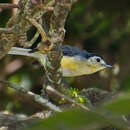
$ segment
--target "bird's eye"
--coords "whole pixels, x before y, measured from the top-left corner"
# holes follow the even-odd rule
[[[100,58],[96,58],[96,61],[99,62],[100,62]]]

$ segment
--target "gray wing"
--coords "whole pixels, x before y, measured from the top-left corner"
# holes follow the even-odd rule
[[[78,49],[78,48],[71,46],[67,45],[63,45],[62,47],[61,45],[63,55],[66,56],[72,56],[79,55],[84,57],[88,57],[86,56],[89,55],[89,53],[87,51]]]

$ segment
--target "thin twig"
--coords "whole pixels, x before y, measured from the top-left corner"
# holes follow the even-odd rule
[[[36,40],[37,40],[39,36],[39,32],[36,32],[32,39],[26,44],[29,44],[31,47],[33,45]]]
[[[47,37],[45,32],[44,31],[42,27],[35,19],[31,18],[27,18],[37,29],[41,35],[42,38],[42,42],[46,42],[47,41]]]
[[[53,11],[54,9],[54,7],[44,7],[41,9],[48,11]]]
[[[14,26],[10,28],[0,28],[0,33],[11,33],[15,28],[15,26]]]
[[[47,36],[44,30],[40,24],[34,19],[29,17],[26,18],[37,28],[37,29],[41,35],[42,39],[41,41],[43,42],[39,43],[39,47],[37,47],[39,51],[40,50],[41,53],[44,53],[50,51],[53,47],[53,43],[49,43],[51,42],[47,39]],[[43,44],[44,43],[46,44]]]
[[[47,106],[49,109],[57,112],[61,112],[62,110],[57,106],[53,104],[46,99],[37,94],[34,93],[30,91],[25,90],[24,88],[14,83],[8,81],[0,80],[0,83],[7,85],[7,86],[15,89],[20,92],[25,93],[30,96],[33,97],[33,98],[35,101],[43,106]]]
[[[51,116],[52,112],[51,110],[47,111],[38,112],[24,119],[25,120],[29,120],[38,118],[39,119],[45,119]]]
[[[34,44],[32,43],[36,43],[35,42],[38,38],[40,34],[39,34],[38,30],[33,37],[28,43],[30,46],[30,47]],[[39,24],[43,25],[42,24],[42,18],[39,19]]]
[[[69,102],[75,104],[83,109],[87,110],[88,112],[90,109],[84,105],[79,103],[76,101],[72,99],[67,96],[66,96],[63,94],[59,92],[55,89],[50,86],[47,86],[46,90],[50,93],[55,94],[57,96],[65,99]]]
[[[49,118],[52,114],[53,112],[50,110],[45,110],[41,112],[38,112],[30,116],[28,116],[25,114],[17,114],[9,113],[2,111],[0,113],[0,130],[21,130],[29,128],[30,126],[31,125],[39,119],[44,119]]]
[[[19,8],[19,6],[15,4],[7,3],[0,3],[0,8]]]

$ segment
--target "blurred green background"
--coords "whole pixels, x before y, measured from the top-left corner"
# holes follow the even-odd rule
[[[78,0],[78,2],[73,6],[71,11],[67,19],[65,27],[66,33],[64,44],[72,45],[88,51],[97,53],[103,56],[109,64],[114,65],[114,67],[112,70],[110,69],[90,75],[83,76],[74,78],[66,78],[66,80],[70,86],[80,89],[87,88],[99,88],[105,90],[109,92],[116,91],[129,91],[130,89],[130,36],[129,38],[130,32],[130,0],[111,0],[107,1],[103,0]],[[19,84],[27,89],[32,91],[40,95],[41,88],[44,81],[44,72],[43,68],[40,68],[32,64],[34,60],[26,57],[12,56],[8,55],[0,61],[0,79],[5,79]],[[42,110],[41,106],[36,105],[28,98],[12,89],[0,86],[0,111],[6,110],[11,112],[20,113],[31,114],[38,111]],[[13,13],[12,10],[8,9],[4,10],[0,9],[0,27],[5,27],[6,23]],[[1,3],[6,2],[13,2],[10,0],[0,0]],[[27,100],[22,100],[25,98]],[[32,106],[30,109],[30,105]]]

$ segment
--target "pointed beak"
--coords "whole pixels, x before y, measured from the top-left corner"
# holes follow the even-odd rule
[[[107,64],[103,65],[108,68],[112,68],[113,66]]]

